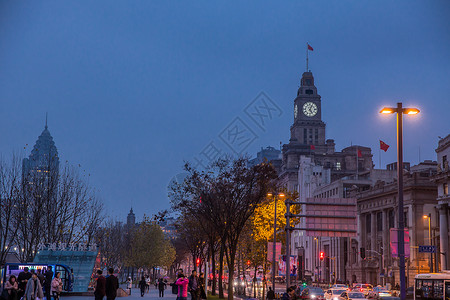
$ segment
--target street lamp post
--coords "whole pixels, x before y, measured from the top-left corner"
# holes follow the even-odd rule
[[[280,198],[285,197],[283,193],[275,194],[269,193],[267,194],[268,198],[273,196],[274,200],[274,231],[273,235],[272,256],[272,289],[275,293],[275,277],[276,267],[275,263],[276,257],[276,243],[277,223],[277,200],[279,196]]]
[[[397,113],[397,153],[398,199],[398,250],[399,262],[400,284],[400,296],[401,300],[405,300],[406,292],[405,258],[404,231],[404,214],[403,191],[403,114],[415,115],[420,112],[417,108],[403,108],[402,103],[398,102],[397,107],[391,108],[387,107],[382,109],[379,113],[390,114]]]
[[[429,215],[424,215],[423,217],[424,219],[428,219],[428,234],[430,246],[433,246],[432,238],[431,233],[431,213],[427,214]],[[432,273],[434,272],[433,267],[433,254],[431,251],[430,256],[430,273]]]

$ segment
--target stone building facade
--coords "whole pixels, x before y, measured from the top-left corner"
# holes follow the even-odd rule
[[[347,194],[357,199],[358,219],[358,237],[351,240],[346,267],[347,275],[351,282],[368,282],[374,284],[383,284],[387,283],[393,285],[399,282],[399,276],[398,259],[392,256],[390,231],[398,226],[397,183],[395,179],[390,182],[379,180],[372,186],[368,188],[355,188]],[[428,232],[428,221],[422,217],[431,213],[431,220],[432,232],[436,231],[436,222],[437,218],[436,203],[437,190],[436,185],[430,180],[436,172],[436,164],[426,163],[427,167],[417,167],[409,172],[405,170],[404,183],[404,206],[405,226],[409,233],[410,242],[409,249],[404,250],[410,254],[406,261],[407,275],[407,286],[411,286],[415,275],[419,273],[428,272],[430,268],[430,260],[429,255],[418,253],[418,245],[429,245]],[[361,258],[361,252],[364,248],[365,258]]]
[[[450,151],[450,134],[438,142],[438,148],[436,149],[438,166],[437,169],[437,174],[433,177],[433,181],[437,184],[438,189],[437,202],[438,200],[440,239],[441,251],[440,257],[441,269],[448,270],[450,266],[450,258],[448,254],[450,249],[449,240],[450,224],[449,226],[450,216],[449,217],[450,211],[449,207],[450,203],[449,187],[450,183],[450,171],[449,167]]]

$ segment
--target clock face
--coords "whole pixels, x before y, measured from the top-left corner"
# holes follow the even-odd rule
[[[311,102],[306,102],[303,106],[303,112],[306,116],[311,117],[315,116],[317,114],[318,110],[317,105],[315,103]]]
[[[294,117],[297,118],[298,112],[298,108],[296,104],[294,107]]]

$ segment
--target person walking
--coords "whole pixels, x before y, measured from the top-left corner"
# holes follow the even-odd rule
[[[202,299],[207,299],[207,297],[205,291],[205,281],[204,274],[202,271],[199,276],[199,298]]]
[[[18,299],[21,299],[24,295],[26,287],[28,280],[30,280],[32,276],[33,275],[29,272],[29,268],[28,267],[24,267],[24,271],[20,272],[17,279],[18,283],[18,289],[19,287],[18,294]]]
[[[53,295],[54,299],[55,300],[59,300],[59,298],[63,288],[63,284],[61,278],[60,279],[61,274],[60,272],[56,272],[55,276],[52,281],[51,286],[51,294]]]
[[[114,270],[113,268],[109,268],[108,271],[109,275],[106,279],[106,284],[105,289],[107,300],[113,300],[116,298],[117,294],[117,290],[119,287],[118,277],[114,276]]]
[[[177,300],[187,300],[188,287],[189,283],[189,279],[184,276],[182,273],[178,275],[179,277],[176,282],[176,284],[178,287],[178,289]]]
[[[94,294],[95,298],[95,300],[103,300],[103,299],[106,294],[106,279],[102,274],[102,270],[97,270],[97,276]]]
[[[144,276],[142,276],[140,281],[139,282],[139,286],[141,294],[141,297],[143,297],[145,293],[147,286],[147,284]]]
[[[44,287],[46,299],[49,300],[51,299],[51,286],[54,274],[52,270],[52,266],[47,266],[47,269],[44,275]]]
[[[127,286],[126,284],[129,294],[130,296],[131,294],[132,285],[132,281],[131,277],[128,277],[127,282]]]
[[[159,297],[164,297],[164,291],[166,287],[166,284],[162,278],[161,277],[158,281]]]
[[[267,288],[269,289],[267,293],[267,297],[265,297],[269,300],[271,300],[275,299],[275,293],[272,289],[272,287]]]
[[[33,273],[31,279],[27,281],[27,282],[24,295],[24,300],[34,300],[43,299],[44,295],[43,292],[42,287],[36,273]]]
[[[193,270],[191,275],[189,278],[189,291],[191,295],[191,299],[194,300],[199,300],[199,284],[197,274],[198,273],[194,270]]]
[[[13,275],[11,275],[5,285],[5,289],[8,293],[8,299],[6,300],[17,300],[18,290],[18,285],[16,277]]]
[[[44,275],[42,273],[41,269],[37,269],[37,276],[40,281],[42,288],[44,285],[45,278]]]

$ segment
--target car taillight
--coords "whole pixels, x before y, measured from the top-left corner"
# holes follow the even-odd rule
[[[363,289],[361,287],[360,291],[363,292]]]

